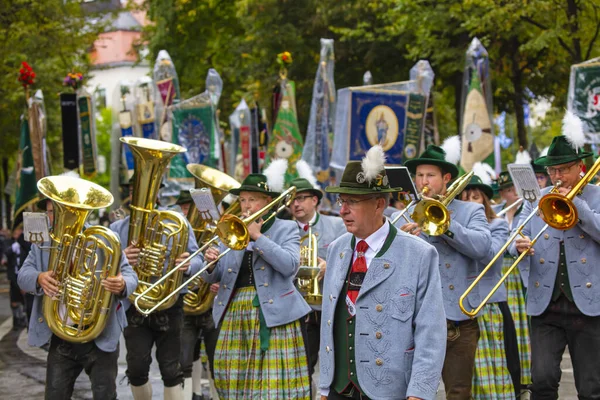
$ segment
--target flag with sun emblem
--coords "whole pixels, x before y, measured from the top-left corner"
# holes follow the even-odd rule
[[[488,54],[485,48],[478,39],[474,38],[469,47],[466,54],[466,63],[464,71],[461,128],[461,137],[462,147],[460,165],[465,172],[470,172],[476,162],[484,162],[490,165],[494,165],[494,137],[492,129],[492,99],[490,75]]]
[[[280,158],[288,160],[288,170],[285,176],[286,185],[298,176],[294,166],[301,156],[303,148],[303,142],[297,119],[295,103],[295,91],[294,82],[285,80],[282,84],[281,91],[281,101],[277,116],[272,132],[265,160],[264,165],[269,165],[271,161]]]

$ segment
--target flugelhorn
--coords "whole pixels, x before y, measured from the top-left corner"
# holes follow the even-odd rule
[[[318,280],[318,276],[320,269],[318,266],[318,243],[316,235],[312,231],[312,226],[309,225],[307,234],[302,237],[300,241],[301,244],[306,241],[308,245],[301,245],[300,252],[300,267],[296,276],[297,280],[298,288],[304,298],[309,305],[321,305],[322,301],[322,294],[320,290],[320,286]]]
[[[526,225],[538,212],[539,204],[527,217],[523,223],[519,225],[503,246],[466,290],[459,298],[459,306],[462,312],[471,318],[474,318],[508,277],[534,246],[537,241],[550,225],[546,224],[540,231],[531,241],[529,248],[521,253],[500,279],[490,292],[481,302],[479,306],[468,312],[463,303],[466,298],[474,289],[487,272],[491,269],[499,258],[503,256],[512,243],[516,240],[517,236],[524,237],[522,231]],[[547,195],[557,192],[562,183],[561,181],[558,181],[553,189]]]
[[[189,164],[185,167],[193,175],[196,188],[205,188],[209,189],[213,198],[215,205],[219,205],[231,189],[238,188],[240,183],[228,175],[220,171],[210,167],[198,164]],[[189,315],[198,315],[202,314],[210,309],[214,301],[215,293],[210,292],[210,286],[199,276],[191,282],[188,288],[188,292],[184,295],[183,306],[184,312]],[[193,202],[188,211],[187,217],[194,231],[197,242],[200,246],[214,235],[214,231],[213,226],[215,222],[204,210],[199,211]]]
[[[45,296],[43,300],[43,314],[50,330],[63,340],[76,343],[84,343],[94,340],[104,329],[110,316],[113,295],[100,284],[104,278],[118,276],[121,251],[119,237],[109,229],[102,226],[94,226],[83,230],[85,221],[92,210],[106,208],[112,204],[113,198],[110,192],[98,185],[82,179],[65,176],[43,177],[37,184],[38,190],[53,203],[54,215],[48,266],[48,271],[54,272],[58,285],[58,294],[52,298]]]
[[[296,187],[292,186],[260,210],[253,214],[243,219],[234,215],[224,214],[216,225],[215,232],[215,236],[208,241],[169,272],[137,296],[134,303],[139,312],[145,315],[148,315],[160,307],[162,303],[166,302],[176,293],[188,285],[203,272],[215,264],[231,250],[241,250],[245,249],[250,241],[250,235],[246,226],[260,218],[273,209],[277,204],[281,204],[276,210],[264,220],[265,223],[276,216],[277,214],[292,203],[296,193]],[[176,289],[151,308],[144,308],[142,304],[139,304],[141,299],[153,290],[154,286],[158,286],[177,270],[218,240],[220,240],[228,249],[221,253],[217,259],[207,264],[199,271],[191,276]]]
[[[151,307],[157,303],[161,304],[160,310],[169,308],[178,300],[170,296],[171,302],[160,301],[177,287],[183,278],[183,272],[174,267],[178,256],[186,250],[188,239],[188,226],[184,217],[177,212],[156,210],[155,205],[161,179],[168,165],[173,157],[186,151],[184,147],[163,141],[133,137],[123,137],[119,139],[130,148],[134,158],[134,177],[132,198],[130,206],[130,215],[128,245],[134,245],[141,249],[138,263],[134,268],[138,276],[138,285],[135,291],[129,297],[131,301],[138,301],[138,294],[143,291],[147,294],[139,301],[146,307]],[[167,273],[171,271],[175,271],[175,276],[162,286],[153,285],[153,281],[161,277],[165,268]],[[150,292],[145,289],[150,286],[154,289]]]

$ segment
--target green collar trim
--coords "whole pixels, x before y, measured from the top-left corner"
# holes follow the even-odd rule
[[[378,253],[376,254],[375,258],[378,258],[385,254],[391,245],[394,239],[397,234],[397,228],[392,224],[388,221],[385,222],[389,224],[390,228],[388,235],[382,247]],[[351,246],[353,250],[354,251],[356,244],[356,238],[357,237],[353,236],[351,242]]]
[[[261,229],[261,233],[265,233],[268,231],[275,221],[276,217],[274,217],[262,225]],[[273,214],[273,211],[271,211],[271,212],[263,216],[263,219],[266,219]]]

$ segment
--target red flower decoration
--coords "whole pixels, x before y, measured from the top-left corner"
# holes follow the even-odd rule
[[[36,75],[32,68],[27,62],[23,61],[22,63],[22,67],[19,71],[19,75],[18,80],[22,84],[25,89],[29,86],[34,84]]]

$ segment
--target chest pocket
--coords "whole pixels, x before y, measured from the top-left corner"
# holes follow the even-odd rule
[[[580,232],[569,232],[565,237],[566,244],[572,245],[574,247],[578,250],[584,250],[587,246],[589,241],[586,233]]]
[[[407,288],[401,288],[400,291],[395,294],[392,299],[392,318],[405,322],[413,316],[414,312],[415,304],[414,306],[415,298],[414,293],[411,289]]]

